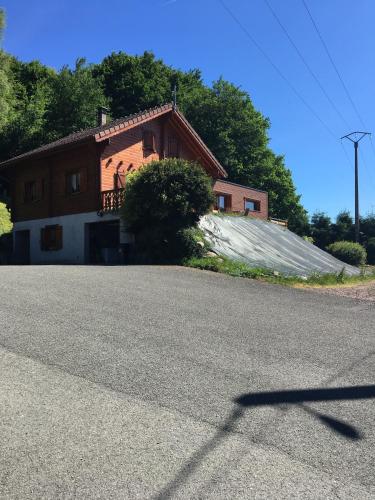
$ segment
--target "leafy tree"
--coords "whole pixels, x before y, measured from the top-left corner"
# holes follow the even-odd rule
[[[360,219],[360,231],[365,235],[365,239],[367,240],[371,238],[375,238],[375,214],[371,213],[361,218]]]
[[[336,218],[336,223],[331,225],[331,241],[350,241],[354,239],[354,233],[353,220],[351,216],[349,211],[346,210],[339,213]]]
[[[2,42],[4,33],[5,25],[5,13],[4,9],[0,8],[0,45]]]
[[[159,105],[165,102],[167,94],[170,101],[171,99],[171,90],[167,67],[160,61],[155,59],[154,55],[150,52],[146,52],[141,56],[131,56],[122,52],[118,52],[104,58],[101,64],[96,66],[95,70],[95,74],[103,79],[104,89],[106,95],[110,102],[112,115],[116,118],[140,111],[146,108]]]
[[[182,159],[167,159],[149,163],[128,177],[125,195],[125,199],[121,215],[128,229],[136,234],[138,244],[148,255],[156,260],[168,260],[178,257],[182,257],[187,245],[187,229],[195,226],[201,216],[207,212],[213,203],[213,197],[211,181],[200,165]]]
[[[58,73],[36,61],[24,63],[12,58],[10,63],[16,97],[13,107],[13,114],[0,138],[0,157],[4,159],[34,148],[79,130],[96,125],[97,109],[100,105],[106,104],[106,100],[98,78],[94,78],[91,66],[86,65],[84,58],[77,60],[74,70],[65,67]]]
[[[372,238],[369,238],[366,246],[368,262],[369,264],[374,265],[375,263],[375,237],[370,237]]]
[[[2,139],[0,143],[0,154],[1,158],[11,157],[39,146],[46,141],[46,133],[47,127],[45,115],[50,104],[52,93],[52,83],[57,74],[54,71],[46,67],[37,61],[33,61],[29,63],[23,63],[12,57],[10,63],[12,72],[13,86],[15,97],[13,103],[12,114],[3,132]]]
[[[92,70],[92,66],[86,64],[85,59],[78,59],[74,69],[72,70],[65,66],[53,80],[51,88],[52,96],[46,115],[46,140],[52,141],[70,133],[96,125],[97,114],[97,110],[99,106],[107,104],[101,84],[100,80],[95,78]]]
[[[12,105],[14,101],[14,94],[12,90],[12,86],[11,81],[9,67],[9,59],[7,55],[0,49],[0,133],[4,128],[7,124],[10,118],[12,110]]]
[[[10,118],[12,110],[12,105],[14,101],[14,94],[12,88],[12,81],[10,71],[10,66],[9,64],[10,58],[2,49],[2,42],[5,26],[5,14],[4,10],[0,8],[0,133],[8,122]]]
[[[317,212],[312,215],[311,221],[311,235],[313,238],[316,245],[324,250],[332,241],[331,232],[331,220],[329,216],[323,212]]]
[[[202,90],[204,87],[199,69],[183,72],[172,68],[156,58],[152,52],[146,51],[141,56],[132,56],[120,51],[104,58],[102,62],[94,67],[94,75],[102,79],[106,97],[110,103],[112,115],[117,118],[172,101],[172,91],[175,85],[178,89],[179,105],[184,109],[191,97],[197,89]]]

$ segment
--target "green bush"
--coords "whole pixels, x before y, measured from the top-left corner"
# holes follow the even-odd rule
[[[204,238],[196,227],[199,218],[207,212],[213,203],[212,182],[201,166],[195,163],[180,159],[168,159],[160,161],[155,161],[145,165],[138,171],[128,177],[125,194],[124,204],[121,210],[121,215],[128,230],[134,233],[136,237],[136,253],[143,262],[175,262],[191,256],[201,257],[205,248]]]
[[[366,251],[363,246],[358,243],[354,243],[349,241],[339,241],[334,243],[333,243],[327,247],[327,251],[335,257],[340,260],[346,263],[357,266],[364,265],[366,262],[366,258],[367,256]]]
[[[12,230],[12,226],[10,214],[6,206],[3,202],[0,202],[0,235],[10,232]]]
[[[369,238],[366,248],[367,250],[367,259],[369,264],[374,265],[375,263],[375,237],[371,237],[373,238]]]

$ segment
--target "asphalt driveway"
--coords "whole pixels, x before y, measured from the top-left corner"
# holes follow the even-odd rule
[[[182,268],[162,267],[9,266],[0,268],[0,498],[29,499],[103,498],[202,498],[229,499],[238,498],[351,498],[375,498],[375,303],[293,289]]]

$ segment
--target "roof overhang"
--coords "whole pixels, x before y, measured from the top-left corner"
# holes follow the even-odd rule
[[[47,156],[90,142],[102,143],[109,140],[112,137],[153,120],[162,116],[170,114],[172,123],[178,127],[193,146],[193,149],[198,150],[200,155],[204,160],[205,164],[209,165],[214,176],[227,178],[227,173],[220,163],[197,133],[178,109],[174,107],[172,102],[164,105],[117,120],[105,126],[78,132],[54,142],[0,163],[0,171],[8,167],[28,160]]]

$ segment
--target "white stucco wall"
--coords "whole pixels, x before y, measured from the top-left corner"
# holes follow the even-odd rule
[[[83,264],[85,261],[85,223],[102,222],[113,220],[119,220],[119,216],[107,215],[102,217],[98,216],[96,212],[90,212],[70,215],[18,222],[13,225],[13,231],[26,230],[30,230],[30,264],[66,263],[75,264]],[[41,234],[41,229],[47,225],[54,225],[57,224],[63,226],[63,249],[56,251],[42,251],[40,242]],[[127,242],[127,235],[121,232],[121,243]]]

